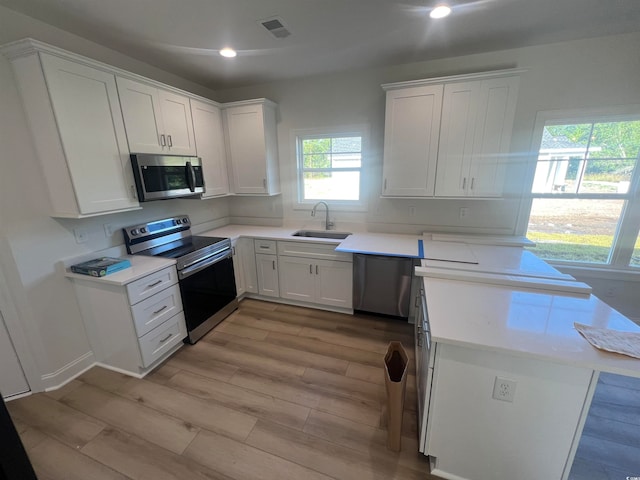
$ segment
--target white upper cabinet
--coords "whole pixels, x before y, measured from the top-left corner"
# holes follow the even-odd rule
[[[196,150],[190,103],[188,97],[151,85],[121,77],[117,77],[117,83],[127,135],[129,147],[132,153],[168,154],[175,155],[196,155]]]
[[[519,77],[517,69],[382,85],[387,91],[382,195],[393,197],[500,197],[502,193],[517,99]]]
[[[434,190],[443,89],[443,85],[432,85],[387,91],[385,123],[383,181],[382,196],[414,197],[433,196]]]
[[[87,64],[70,55],[62,59],[63,52],[36,41],[26,40],[5,46],[3,53],[11,60],[49,195],[52,216],[78,218],[139,208],[136,198],[133,178],[114,74]]]
[[[228,103],[224,105],[224,125],[229,165],[232,173],[231,177],[232,190],[235,194],[262,195],[274,195],[280,193],[275,104],[265,99]]]
[[[229,194],[229,185],[227,173],[226,156],[223,134],[222,117],[220,109],[216,104],[191,99],[191,107],[197,155],[202,159],[205,184],[205,192],[201,197],[206,198]]]
[[[441,197],[494,197],[502,195],[504,178],[509,150],[517,96],[518,76],[505,77],[445,85],[442,116],[441,131],[436,180],[435,195]]]

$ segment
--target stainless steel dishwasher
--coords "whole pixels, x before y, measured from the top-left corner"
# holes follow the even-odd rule
[[[415,259],[403,257],[361,254],[354,254],[353,259],[354,279],[353,306],[354,310],[359,311],[382,314],[397,317],[408,318],[410,301],[412,274]]]

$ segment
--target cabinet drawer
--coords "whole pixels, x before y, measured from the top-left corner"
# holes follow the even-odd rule
[[[176,315],[161,325],[152,330],[139,339],[139,344],[143,362],[143,367],[147,367],[164,356],[169,351],[175,346],[183,341],[187,334],[183,311]]]
[[[268,240],[254,239],[255,253],[263,253],[276,254],[277,250],[276,249],[276,241],[272,240]]]
[[[130,283],[126,286],[130,305],[134,305],[143,300],[163,290],[172,285],[177,283],[178,280],[175,265],[149,275]]]
[[[182,310],[182,306],[179,286],[175,283],[174,285],[138,303],[131,307],[137,336],[141,337],[173,316]]]
[[[278,254],[283,255],[300,257],[343,261],[352,262],[352,254],[347,252],[335,252],[336,244],[328,244],[304,242],[278,241],[277,246]]]

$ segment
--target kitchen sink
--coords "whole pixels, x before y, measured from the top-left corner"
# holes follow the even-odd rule
[[[308,230],[299,230],[292,234],[292,236],[305,237],[315,238],[338,239],[344,239],[352,233],[348,232],[341,232]]]

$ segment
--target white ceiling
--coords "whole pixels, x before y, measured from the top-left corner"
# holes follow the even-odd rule
[[[568,40],[636,31],[640,31],[640,0],[450,0],[454,12],[444,20],[430,20],[428,13],[439,0],[3,0],[2,5],[214,89],[222,88],[352,69],[395,64]],[[274,39],[258,22],[275,16],[281,18],[292,34],[286,39]],[[231,46],[240,52],[235,59],[224,59],[216,51],[225,46]]]

